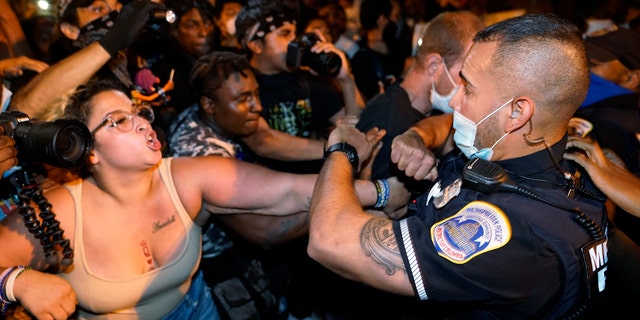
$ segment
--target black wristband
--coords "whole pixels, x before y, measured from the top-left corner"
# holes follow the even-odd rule
[[[353,167],[353,173],[356,174],[359,163],[359,160],[356,148],[353,146],[345,142],[341,142],[335,144],[331,146],[325,150],[323,160],[326,160],[329,154],[336,151],[344,152],[347,156],[349,160]]]

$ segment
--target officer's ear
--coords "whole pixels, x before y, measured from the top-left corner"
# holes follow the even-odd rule
[[[60,26],[61,33],[71,40],[77,40],[77,37],[78,39],[80,33],[80,29],[78,27],[71,24],[67,22],[62,22],[61,21]]]
[[[528,97],[517,97],[510,103],[511,113],[507,122],[505,126],[505,132],[512,132],[517,130],[521,128],[530,121],[533,115],[535,108],[535,103]]]

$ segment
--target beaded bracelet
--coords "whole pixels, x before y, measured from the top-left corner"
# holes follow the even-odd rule
[[[385,208],[388,202],[389,196],[389,188],[388,181],[385,179],[381,179],[379,180],[375,180],[374,183],[376,187],[377,195],[377,199],[374,208],[379,209]]]

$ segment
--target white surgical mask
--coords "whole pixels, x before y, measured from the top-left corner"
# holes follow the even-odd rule
[[[228,34],[232,36],[236,34],[235,24],[237,16],[237,15],[232,18],[226,21],[225,24]]]
[[[485,148],[478,150],[475,146],[475,141],[477,133],[477,127],[483,122],[513,101],[513,98],[508,101],[476,123],[462,115],[462,114],[454,110],[453,115],[453,128],[455,129],[454,140],[456,144],[466,157],[470,159],[479,158],[486,160],[490,160],[493,155],[493,148],[511,132],[506,133],[489,148]]]
[[[432,85],[430,101],[433,108],[441,111],[444,113],[453,113],[454,110],[448,105],[450,101],[458,90],[460,86],[456,84],[453,80],[443,59],[442,62],[443,63],[445,72],[449,80],[450,80],[454,87],[448,95],[444,96],[440,95],[437,91],[433,79],[432,80]]]

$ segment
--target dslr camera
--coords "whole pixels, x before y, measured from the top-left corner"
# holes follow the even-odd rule
[[[79,169],[85,162],[89,155],[93,145],[93,138],[85,124],[77,120],[61,119],[51,122],[30,121],[29,117],[21,111],[0,112],[0,135],[7,135],[15,140],[18,153],[17,157],[20,162],[40,162],[67,169]]]
[[[317,73],[321,75],[329,76],[333,77],[337,76],[340,70],[342,63],[340,56],[332,52],[313,53],[309,50],[320,40],[316,34],[312,33],[304,33],[292,41],[288,44],[286,62],[287,62],[287,66],[293,70],[297,70],[301,67],[308,67]]]

